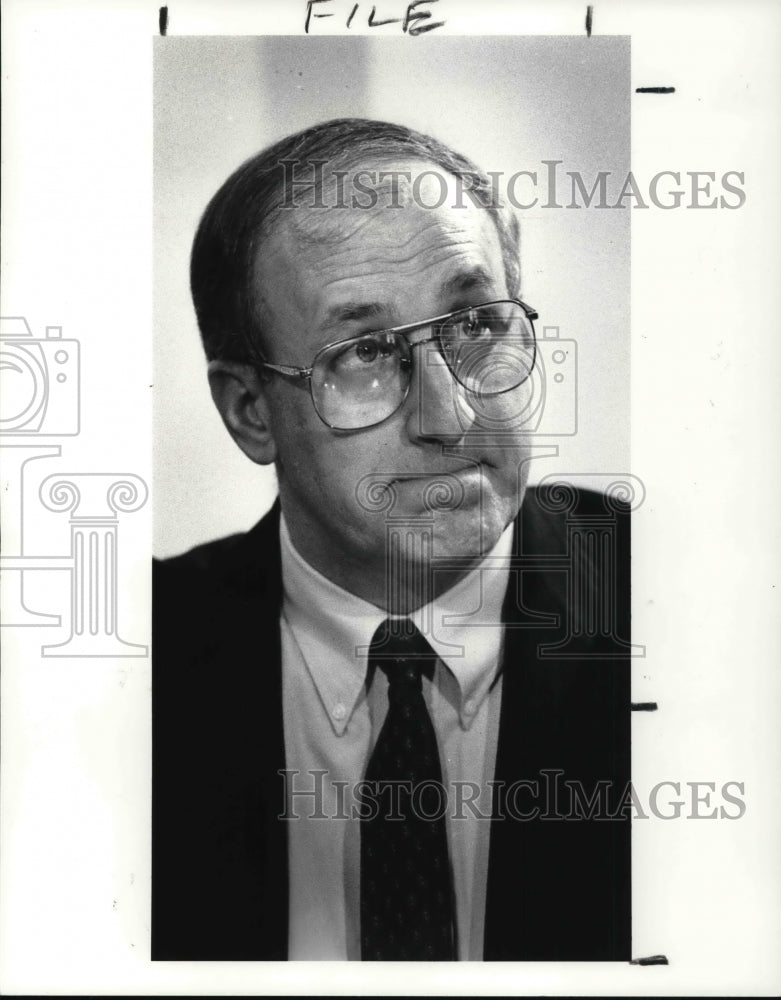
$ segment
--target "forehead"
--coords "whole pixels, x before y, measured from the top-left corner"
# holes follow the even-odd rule
[[[338,196],[347,207],[334,207],[337,196],[326,180],[323,199],[327,208],[313,208],[304,204],[281,215],[260,253],[256,266],[256,292],[275,319],[295,310],[311,329],[320,326],[344,303],[371,306],[385,325],[408,320],[410,312],[432,315],[450,309],[446,295],[471,287],[499,298],[506,294],[501,248],[496,227],[488,210],[473,202],[453,175],[423,161],[393,161],[378,167],[356,169],[347,179]]]

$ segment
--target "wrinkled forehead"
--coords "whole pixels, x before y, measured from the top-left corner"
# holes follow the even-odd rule
[[[291,236],[297,237],[302,254],[320,258],[324,250],[343,243],[360,232],[372,231],[375,238],[392,243],[433,226],[452,231],[456,239],[458,230],[491,233],[495,230],[490,215],[475,195],[470,195],[468,183],[433,162],[416,159],[388,159],[369,163],[358,162],[350,168],[325,165],[317,178],[318,186],[306,187],[304,183],[286,198],[288,203],[276,220],[276,227],[284,227]]]
[[[423,161],[389,161],[381,165],[361,168],[351,177],[336,175],[342,185],[336,196],[324,182],[319,205],[300,201],[293,209],[281,213],[276,225],[259,249],[255,264],[255,302],[265,315],[266,336],[273,330],[308,330],[312,335],[311,349],[343,334],[345,317],[369,317],[384,328],[447,312],[462,303],[453,301],[471,290],[485,301],[507,294],[500,238],[489,210],[468,198],[461,198],[456,178]]]

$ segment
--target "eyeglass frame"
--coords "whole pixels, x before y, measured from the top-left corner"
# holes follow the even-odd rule
[[[319,411],[312,387],[312,375],[321,354],[337,346],[364,338],[391,334],[404,336],[410,351],[409,361],[412,366],[412,351],[417,347],[437,341],[443,358],[453,378],[464,388],[470,391],[460,380],[448,360],[439,333],[420,341],[410,344],[407,334],[428,326],[443,325],[444,321],[459,314],[503,303],[511,302],[521,307],[531,327],[533,340],[533,356],[528,375],[518,384],[495,394],[502,395],[517,388],[528,380],[536,365],[537,339],[534,321],[540,319],[537,310],[517,297],[508,297],[463,307],[425,320],[390,328],[371,331],[331,342],[318,349],[309,367],[303,367],[280,364],[257,360],[252,363],[253,367],[265,369],[302,382],[308,379],[310,396],[313,407],[319,418],[329,429],[342,431],[363,430],[380,425],[394,415],[404,404],[409,394],[412,378],[411,374],[399,404],[388,415],[373,423],[354,428],[343,428],[328,422]]]

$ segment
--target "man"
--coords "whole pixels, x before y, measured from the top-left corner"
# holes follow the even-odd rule
[[[626,515],[598,495],[527,490],[530,411],[539,373],[531,309],[519,296],[518,228],[477,166],[432,138],[389,123],[340,119],[289,137],[245,163],[222,187],[204,213],[193,248],[191,282],[214,401],[229,432],[250,460],[276,468],[280,500],[251,532],[210,544],[158,565],[155,586],[153,957],[161,959],[435,959],[617,960],[629,958],[629,824],[620,799],[629,776],[629,688],[626,658],[614,655],[628,633]],[[610,522],[610,557],[603,561],[584,525]],[[606,638],[587,616],[609,604],[611,632]]]

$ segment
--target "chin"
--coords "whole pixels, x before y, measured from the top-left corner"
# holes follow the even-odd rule
[[[495,546],[508,523],[512,518],[497,510],[479,513],[475,511],[458,511],[446,514],[434,520],[430,529],[432,555],[433,559],[451,559],[477,561],[486,555]]]
[[[481,517],[477,510],[440,511],[427,520],[402,518],[386,521],[382,546],[384,550],[385,606],[399,613],[406,613],[448,589],[479,562],[495,546],[512,517],[511,513],[504,517],[498,508]]]

